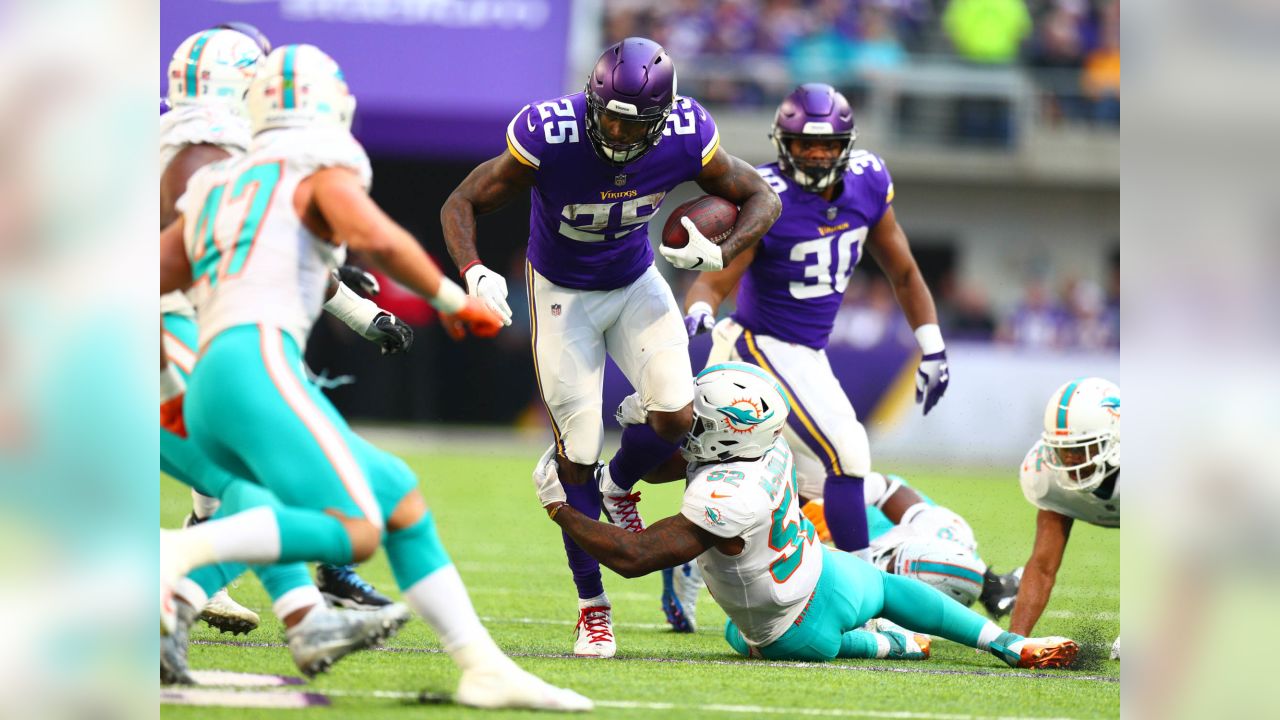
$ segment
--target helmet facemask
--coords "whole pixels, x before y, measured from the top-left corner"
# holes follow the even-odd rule
[[[846,168],[856,139],[856,131],[834,134],[807,134],[784,132],[775,125],[774,130],[770,135],[778,155],[779,165],[783,172],[804,190],[811,192],[820,192],[831,186],[839,179]],[[829,160],[809,160],[793,154],[790,145],[793,140],[808,141],[822,141],[843,143],[841,149]]]
[[[1119,441],[1116,433],[1110,430],[1082,435],[1059,435],[1048,432],[1043,433],[1042,440],[1049,451],[1044,456],[1044,461],[1048,467],[1059,472],[1055,473],[1055,479],[1062,488],[1070,491],[1089,492],[1098,487],[1112,471],[1119,467]]]
[[[596,154],[607,162],[620,166],[636,161],[657,145],[660,140],[672,108],[671,104],[642,113],[637,113],[634,106],[615,100],[605,103],[592,89],[589,82],[586,89],[587,109],[585,122],[587,135]]]

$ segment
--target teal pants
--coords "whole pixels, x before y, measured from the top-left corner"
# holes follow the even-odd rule
[[[907,628],[975,647],[986,620],[925,583],[886,573],[851,554],[819,545],[823,553],[823,570],[807,607],[796,624],[775,641],[757,649],[764,658],[778,660],[826,661],[838,658],[874,658],[877,643],[873,633],[857,629],[874,617],[883,617]],[[741,655],[748,656],[751,650],[736,625],[730,619],[725,628],[726,641]]]
[[[281,528],[281,558],[318,560],[339,564],[351,561],[345,532],[332,514],[367,520],[382,529],[385,517],[418,485],[416,475],[399,459],[359,438],[319,389],[306,379],[300,348],[291,336],[277,329],[245,324],[220,333],[206,348],[189,381],[185,407],[187,428],[198,446],[215,465],[241,480],[233,481],[230,490],[224,491],[222,512],[229,514],[257,506],[272,506]],[[422,521],[384,537],[391,564],[402,587],[449,563],[429,513]]]

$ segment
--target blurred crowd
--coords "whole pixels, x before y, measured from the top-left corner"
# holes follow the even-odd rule
[[[1092,279],[1069,277],[1056,284],[1041,278],[1033,278],[1024,283],[1019,301],[1011,306],[995,306],[981,287],[959,283],[949,274],[934,291],[941,325],[949,339],[994,343],[1029,350],[1118,350],[1120,345],[1119,277],[1117,272],[1107,288]],[[839,312],[831,343],[866,350],[886,341],[914,348],[914,339],[886,279],[878,273],[859,272],[850,286]]]
[[[652,36],[683,62],[693,59],[715,72],[691,72],[701,100],[748,106],[768,105],[774,101],[767,81],[778,74],[782,82],[819,80],[856,90],[883,72],[918,62],[942,61],[977,67],[1023,67],[1033,75],[1044,94],[1045,114],[1052,118],[1119,123],[1120,72],[1118,0],[675,0],[658,4],[643,0],[606,0],[604,40],[611,43],[630,35]]]

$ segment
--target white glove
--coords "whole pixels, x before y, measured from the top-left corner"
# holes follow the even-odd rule
[[[693,303],[684,319],[687,334],[691,338],[695,336],[712,330],[716,323],[715,314],[708,303],[701,301]]]
[[[468,294],[483,300],[501,317],[504,326],[510,326],[512,322],[512,312],[506,300],[508,293],[507,283],[501,275],[491,270],[482,264],[476,263],[467,269],[464,275]]]
[[[674,266],[680,269],[707,271],[718,271],[724,268],[723,257],[720,247],[705,237],[688,217],[682,217],[681,222],[689,236],[689,241],[683,248],[675,249],[660,244],[659,252]]]
[[[632,425],[639,425],[647,423],[647,412],[642,403],[638,393],[634,393],[625,397],[615,412],[615,418],[619,425],[625,428]]]
[[[545,507],[557,502],[566,502],[566,495],[563,487],[558,479],[556,452],[556,448],[553,444],[541,457],[533,472],[533,480],[541,505]]]

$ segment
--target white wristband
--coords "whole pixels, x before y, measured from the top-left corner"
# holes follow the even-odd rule
[[[698,301],[689,307],[686,316],[693,316],[697,315],[701,312],[714,317],[715,312],[707,302],[703,301]]]
[[[338,283],[336,292],[324,305],[324,309],[342,321],[353,330],[367,339],[374,340],[378,338],[378,333],[371,332],[373,321],[381,310],[376,304],[369,300],[361,297],[343,283]]]
[[[160,377],[160,404],[162,405],[166,403],[185,392],[185,382],[174,364],[170,362],[161,370]]]
[[[447,315],[455,314],[464,308],[468,295],[459,285],[448,279],[442,277],[435,297],[428,301],[440,312]]]
[[[927,355],[944,351],[945,345],[938,324],[925,324],[915,329],[914,334],[923,354]]]

